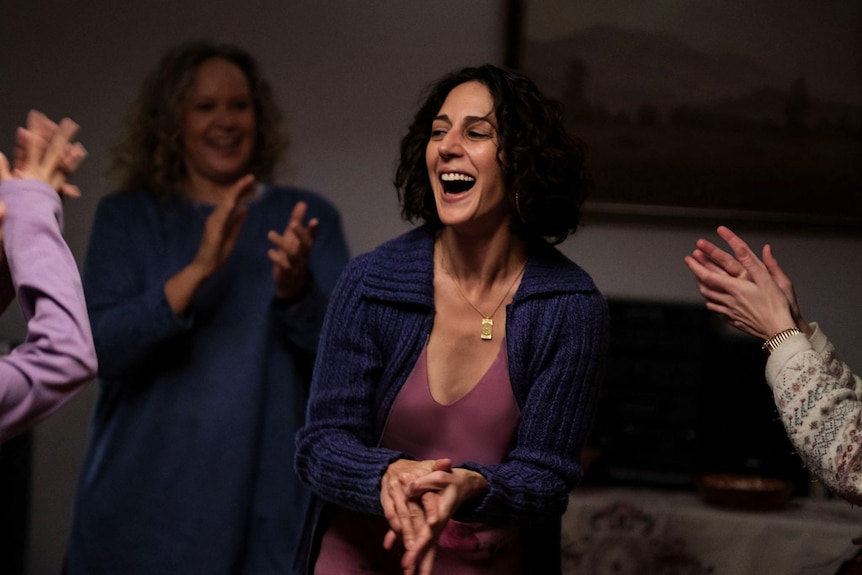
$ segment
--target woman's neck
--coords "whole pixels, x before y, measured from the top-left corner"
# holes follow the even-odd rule
[[[233,184],[229,183],[220,183],[198,177],[188,176],[180,183],[180,188],[184,196],[193,201],[198,203],[215,205],[222,198],[224,194]]]
[[[438,236],[436,247],[444,269],[464,284],[472,284],[486,287],[510,277],[514,273],[519,273],[527,260],[527,250],[526,243],[506,228],[490,237],[478,237],[466,236],[449,227],[445,227]]]

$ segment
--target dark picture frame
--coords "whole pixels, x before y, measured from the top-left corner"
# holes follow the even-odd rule
[[[524,71],[546,94],[564,103],[571,131],[588,145],[588,164],[596,182],[596,191],[585,206],[585,215],[594,218],[648,218],[673,221],[707,220],[813,226],[854,231],[862,226],[862,3],[839,0],[758,0],[702,0],[698,2],[657,0],[509,0],[506,53],[507,65]]]

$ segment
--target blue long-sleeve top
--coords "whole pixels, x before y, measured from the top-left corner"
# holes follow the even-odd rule
[[[338,213],[330,203],[308,190],[269,187],[248,204],[248,215],[228,261],[197,291],[188,314],[181,318],[174,316],[163,290],[166,281],[194,259],[211,206],[196,204],[180,197],[159,201],[146,191],[121,192],[104,198],[98,207],[84,269],[84,286],[100,364],[100,393],[90,432],[90,440],[79,483],[67,557],[67,573],[214,574],[284,572],[291,561],[306,494],[292,469],[294,433],[303,420],[309,375],[328,298],[348,255]],[[308,215],[321,221],[310,256],[311,290],[296,306],[285,306],[275,297],[267,231],[283,232],[297,201],[308,203]]]
[[[394,400],[421,353],[434,321],[433,276],[433,230],[422,226],[349,263],[331,297],[314,372],[306,422],[297,436],[296,466],[300,476],[320,499],[312,512],[304,540],[304,554],[309,551],[315,520],[323,501],[367,513],[382,515],[379,484],[388,464],[410,455],[377,446]],[[497,525],[526,525],[558,522],[566,507],[568,493],[580,476],[579,452],[586,438],[601,377],[607,341],[608,318],[606,302],[587,273],[556,250],[545,245],[532,247],[521,284],[507,308],[506,341],[511,384],[523,416],[515,442],[503,463],[491,466],[468,462],[462,466],[480,473],[488,480],[488,493],[458,510],[458,519]],[[550,554],[559,553],[559,540],[544,542]]]

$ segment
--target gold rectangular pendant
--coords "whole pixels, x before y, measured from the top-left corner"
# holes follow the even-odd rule
[[[483,318],[482,320],[481,339],[486,340],[491,340],[493,335],[493,320],[489,318]]]

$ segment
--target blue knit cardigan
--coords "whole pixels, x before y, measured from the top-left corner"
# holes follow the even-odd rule
[[[299,560],[310,560],[323,529],[315,529],[327,502],[365,513],[381,515],[380,481],[389,463],[411,455],[378,447],[392,404],[426,344],[434,319],[433,280],[433,230],[427,226],[415,229],[348,263],[334,291],[323,327],[313,378],[306,423],[297,436],[296,468],[302,480],[310,486],[318,498],[309,515]],[[568,493],[580,477],[579,453],[587,434],[600,382],[607,343],[608,317],[606,302],[587,273],[551,246],[533,246],[521,284],[507,308],[506,341],[511,384],[523,417],[513,446],[504,462],[492,466],[469,462],[461,466],[483,474],[489,487],[483,498],[463,504],[456,515],[459,520],[524,528],[529,572],[548,574],[559,570],[559,520],[566,507]],[[536,559],[552,561],[539,567]]]

